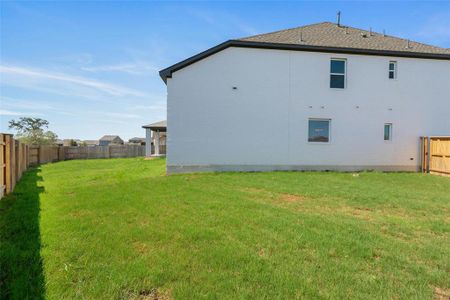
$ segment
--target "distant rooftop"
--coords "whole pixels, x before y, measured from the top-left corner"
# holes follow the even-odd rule
[[[101,138],[100,139],[100,140],[105,141],[111,141],[117,138],[121,138],[117,135],[105,135]]]
[[[143,137],[134,137],[129,139],[130,143],[132,141],[145,141],[145,138]]]

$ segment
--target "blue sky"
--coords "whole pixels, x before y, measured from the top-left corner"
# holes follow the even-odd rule
[[[126,139],[136,136],[145,136],[141,125],[165,119],[166,89],[158,74],[159,70],[226,40],[324,21],[334,21],[337,10],[342,11],[342,24],[379,31],[386,30],[387,34],[398,36],[443,47],[450,48],[450,2],[227,2],[152,2],[148,1],[98,2],[31,2],[1,1],[0,51],[0,132],[7,132],[8,120],[24,116],[40,117],[49,120],[51,130],[57,133],[60,138],[96,139],[105,134],[117,134]]]

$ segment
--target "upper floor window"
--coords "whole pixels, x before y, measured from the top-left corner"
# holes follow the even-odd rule
[[[334,88],[343,89],[345,88],[346,80],[346,60],[344,59],[331,59],[330,70],[330,88]]]
[[[389,64],[389,79],[396,79],[397,77],[397,62],[395,61],[390,61]]]

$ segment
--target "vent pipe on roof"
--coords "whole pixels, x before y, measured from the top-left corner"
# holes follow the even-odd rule
[[[337,13],[337,26],[340,27],[340,23],[341,13],[339,10]]]
[[[300,31],[300,41],[299,39],[300,43],[304,41],[303,38],[303,33],[304,32]]]
[[[408,38],[406,48],[410,48],[410,41]]]
[[[370,27],[369,34],[369,36],[373,36],[372,29],[372,27]]]
[[[386,35],[386,32],[384,28],[383,30],[383,37],[387,36]]]

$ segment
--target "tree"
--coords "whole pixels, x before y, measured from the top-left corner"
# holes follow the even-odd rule
[[[40,118],[22,117],[17,121],[13,120],[9,121],[9,128],[16,130],[16,135],[19,140],[25,143],[38,145],[53,144],[56,142],[57,136],[54,132],[50,131],[46,131],[43,129],[48,128],[49,122],[46,120]]]

